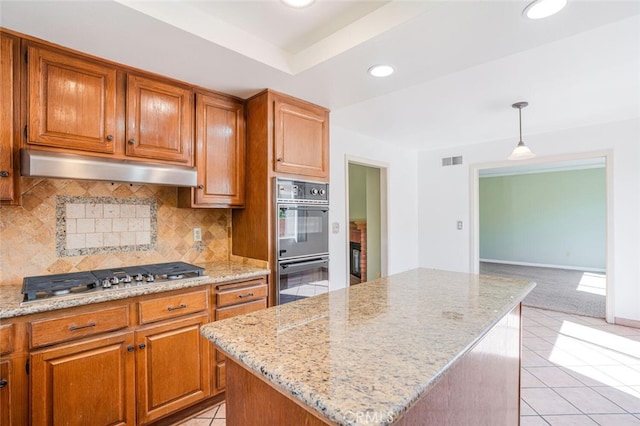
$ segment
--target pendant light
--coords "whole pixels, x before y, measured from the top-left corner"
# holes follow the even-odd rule
[[[522,139],[522,125],[521,114],[522,108],[528,106],[528,102],[517,102],[511,106],[519,110],[519,134],[520,136],[519,141],[516,147],[508,158],[508,160],[520,160],[529,159],[535,157],[535,155],[524,143]]]

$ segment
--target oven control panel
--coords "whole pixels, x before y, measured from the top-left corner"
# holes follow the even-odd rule
[[[329,184],[327,183],[293,180],[277,178],[276,181],[276,195],[277,201],[292,202],[304,202],[329,203]]]

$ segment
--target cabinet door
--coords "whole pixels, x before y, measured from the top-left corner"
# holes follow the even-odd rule
[[[134,386],[134,373],[133,332],[117,334],[37,351],[31,353],[31,424],[36,425],[136,425]]]
[[[39,145],[105,153],[114,153],[116,130],[116,69],[107,65],[35,46],[28,47],[29,111],[28,144]]]
[[[126,155],[131,156],[176,162],[189,166],[193,166],[193,99],[191,89],[166,82],[137,75],[129,74],[127,80],[127,104]]]
[[[196,165],[198,172],[198,186],[195,190],[195,206],[224,207],[241,207],[244,203],[245,139],[244,107],[241,102],[200,94],[196,94]]]
[[[275,158],[274,171],[279,172],[328,179],[329,148],[328,139],[328,112],[320,108],[304,107],[275,99],[274,104],[274,154]]]
[[[0,34],[0,83],[0,201],[9,204],[17,204],[19,200],[19,173],[16,169],[14,161],[19,139],[16,140],[19,125],[16,120],[19,114],[19,94],[18,89],[19,63],[19,39],[5,34]]]
[[[199,401],[210,395],[211,381],[209,360],[209,348],[210,342],[200,335],[199,328],[208,322],[208,315],[202,314],[168,322],[155,326],[142,329],[136,332],[137,353],[136,358],[136,374],[138,394],[138,422],[144,423],[154,420]]]
[[[13,420],[12,417],[12,392],[11,392],[13,384],[12,365],[10,360],[2,360],[0,363],[0,425],[11,425]]]

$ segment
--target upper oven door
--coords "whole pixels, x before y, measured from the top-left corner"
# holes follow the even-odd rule
[[[278,260],[314,255],[328,254],[328,240],[329,232],[328,205],[277,204],[277,240]]]

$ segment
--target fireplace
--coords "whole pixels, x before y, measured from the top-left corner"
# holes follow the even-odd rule
[[[361,244],[357,242],[350,242],[350,274],[355,277],[361,280],[362,276],[361,275],[362,270],[361,269]]]

